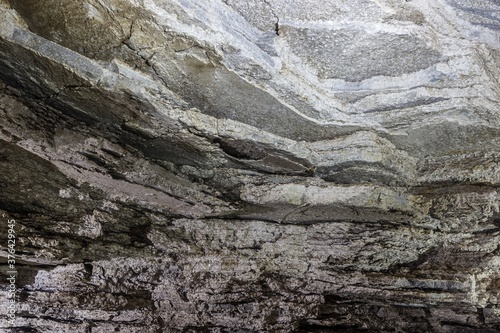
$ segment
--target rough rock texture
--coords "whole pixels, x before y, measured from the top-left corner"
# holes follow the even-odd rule
[[[13,327],[3,311],[0,316],[0,329],[4,332],[417,332],[482,333],[500,332],[500,3],[496,0],[144,0],[0,0],[0,257],[7,262],[7,219],[16,219],[17,315]],[[7,297],[6,265],[2,265],[1,296]]]

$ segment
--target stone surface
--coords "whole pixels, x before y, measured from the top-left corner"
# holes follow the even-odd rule
[[[2,299],[7,299],[8,220],[16,220],[16,319],[13,326],[2,307],[0,330],[4,332],[445,332],[500,333],[500,33],[500,4],[494,0],[358,0],[354,1],[278,0],[127,0],[0,0],[0,246]]]

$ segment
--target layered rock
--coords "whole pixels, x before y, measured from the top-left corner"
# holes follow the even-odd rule
[[[494,332],[500,331],[499,288],[500,85],[498,80],[500,64],[499,5],[494,1],[305,1],[228,1],[0,0],[0,162],[1,258],[7,259],[7,219],[16,219],[17,314],[14,327],[2,313],[0,325],[6,332]],[[7,295],[6,269],[2,271],[2,294]]]

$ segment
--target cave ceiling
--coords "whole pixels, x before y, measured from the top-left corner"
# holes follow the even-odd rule
[[[81,0],[0,0],[0,246],[2,298],[13,300],[17,311],[0,313],[0,329],[6,332],[411,332],[500,333],[500,2],[496,0]],[[10,289],[9,260],[15,260],[15,291]],[[15,235],[15,248],[7,246],[9,233]]]

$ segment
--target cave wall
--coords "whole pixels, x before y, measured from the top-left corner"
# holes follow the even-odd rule
[[[7,221],[16,220],[16,312],[14,325],[5,311],[0,314],[0,329],[7,332],[411,332],[500,333],[500,191],[500,4],[494,0],[358,0],[354,1],[272,0],[161,0],[0,0],[0,245],[2,298],[9,299]]]

